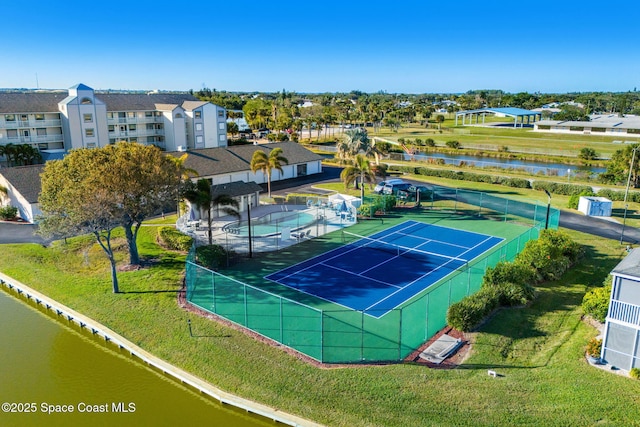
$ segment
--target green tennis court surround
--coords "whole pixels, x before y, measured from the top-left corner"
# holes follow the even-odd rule
[[[210,271],[193,263],[193,255],[189,256],[186,267],[187,301],[324,363],[349,363],[395,361],[402,360],[446,325],[446,311],[450,305],[479,290],[486,270],[501,261],[512,261],[529,240],[536,239],[546,223],[547,207],[504,199],[483,193],[438,187],[433,187],[434,200],[421,210],[409,209],[397,209],[392,217],[385,218],[383,225],[378,222],[364,221],[351,227],[354,233],[367,236],[408,220],[417,221],[497,236],[504,239],[501,243],[451,274],[438,281],[396,308],[376,318],[375,313],[354,310],[264,279],[268,275],[343,245],[341,232],[327,234],[321,241],[310,241],[288,250],[264,254],[260,258],[245,262],[221,272]],[[549,216],[549,228],[558,228],[559,211],[552,209]],[[320,284],[324,278],[317,277]]]

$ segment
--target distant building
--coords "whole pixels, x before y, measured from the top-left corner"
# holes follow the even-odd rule
[[[590,121],[571,121],[541,120],[534,124],[534,131],[542,132],[561,133],[586,134],[632,137],[640,137],[640,117],[634,116],[629,116],[621,117],[617,114],[606,114],[604,115],[592,115]]]
[[[201,101],[189,94],[150,93],[146,94],[126,93],[97,93],[91,88],[83,84],[77,84],[66,92],[0,92],[0,145],[13,144],[28,144],[42,151],[46,155],[49,150],[65,150],[101,147],[121,141],[135,142],[155,145],[164,150],[195,149],[221,147],[227,146],[226,127],[226,110],[220,106]]]

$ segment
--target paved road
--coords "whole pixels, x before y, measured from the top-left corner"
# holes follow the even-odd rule
[[[607,220],[594,217],[590,217],[562,210],[560,217],[560,226],[609,239],[620,240],[623,229],[622,224]],[[333,166],[323,166],[323,172],[319,175],[314,175],[282,181],[272,182],[272,194],[282,195],[292,192],[316,192],[311,187],[316,184],[327,182],[338,182],[341,168]],[[0,222],[0,243],[45,243],[42,238],[34,234],[36,227],[29,224],[16,224],[4,222]],[[640,244],[640,229],[625,226],[623,239],[625,243],[636,245]],[[262,186],[266,189],[266,183]]]
[[[612,221],[595,217],[590,217],[566,211],[562,211],[560,217],[560,227],[571,229],[609,239],[620,240],[623,229],[623,225]],[[284,195],[290,192],[313,192],[312,185],[322,182],[338,182],[341,168],[337,167],[323,166],[323,173],[321,179],[312,179],[315,177],[308,177],[304,181],[289,180],[272,184],[272,194]],[[633,227],[627,225],[624,229],[623,241],[628,244],[636,245],[640,244],[640,229]],[[417,184],[425,184],[417,181],[405,180]]]

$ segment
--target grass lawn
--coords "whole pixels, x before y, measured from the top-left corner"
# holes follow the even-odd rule
[[[112,295],[108,264],[100,249],[86,239],[70,239],[67,245],[60,242],[49,248],[31,244],[2,246],[1,271],[106,325],[145,349],[227,391],[331,426],[496,425],[634,425],[640,417],[640,382],[590,368],[584,358],[585,342],[597,332],[581,321],[580,302],[586,290],[599,284],[625,254],[617,242],[570,231],[572,237],[587,247],[587,258],[559,281],[538,287],[539,296],[530,307],[501,310],[473,336],[472,354],[462,367],[455,370],[434,370],[411,364],[322,369],[311,366],[276,348],[256,341],[235,330],[185,312],[176,303],[176,291],[180,288],[185,255],[162,250],[155,242],[155,226],[141,228],[139,239],[140,254],[151,266],[143,270],[119,273],[121,294]],[[189,337],[186,321],[191,318],[195,338]],[[505,376],[492,379],[486,369],[494,369]],[[120,236],[116,244],[124,250],[124,240]],[[124,253],[120,253],[120,264],[124,263]]]
[[[577,157],[582,148],[587,147],[595,149],[598,155],[603,158],[610,158],[615,151],[624,148],[623,144],[614,144],[613,140],[636,140],[637,138],[621,136],[588,135],[541,132],[535,132],[530,128],[526,128],[463,126],[456,127],[454,119],[447,119],[442,125],[442,133],[432,123],[429,128],[421,127],[416,124],[403,126],[398,132],[393,132],[385,127],[375,132],[373,128],[367,128],[371,138],[377,136],[397,140],[397,138],[413,139],[418,138],[432,138],[438,146],[444,146],[446,141],[455,140],[459,141],[464,148],[470,148],[496,151],[505,146],[512,152],[537,153],[541,154],[571,157]],[[500,120],[504,123],[508,120]]]

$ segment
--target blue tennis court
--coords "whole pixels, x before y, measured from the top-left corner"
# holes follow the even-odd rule
[[[502,238],[414,221],[407,221],[370,236],[364,237],[344,232],[348,244],[269,275],[265,278],[300,291],[355,310],[368,312],[376,317],[382,316],[446,276],[467,265],[471,261],[502,242]]]

